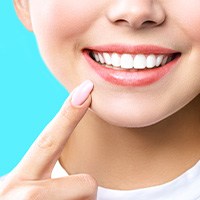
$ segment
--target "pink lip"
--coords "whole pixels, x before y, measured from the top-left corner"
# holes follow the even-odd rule
[[[177,57],[173,60],[167,64],[161,67],[151,69],[135,70],[137,69],[125,70],[118,70],[110,68],[108,68],[96,62],[89,56],[89,52],[91,51],[100,52],[113,52],[121,54],[123,53],[134,54],[167,54],[165,55],[176,53],[180,53],[176,51],[171,49],[161,47],[153,45],[128,46],[120,45],[107,45],[105,46],[98,46],[88,47],[83,50],[83,54],[90,65],[100,77],[109,82],[113,84],[124,86],[132,86],[130,87],[139,86],[144,86],[152,84],[157,81],[159,80],[167,74],[168,74],[171,69],[177,65],[175,64],[179,61],[180,56]]]
[[[88,47],[84,48],[86,49],[99,52],[113,52],[121,54],[123,53],[134,54],[151,54],[149,53],[158,54],[169,54],[178,53],[175,50],[163,47],[161,47],[154,45],[136,45],[138,46],[120,45],[115,44],[113,45],[96,46]]]

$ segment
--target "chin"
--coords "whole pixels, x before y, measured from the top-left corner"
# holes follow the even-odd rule
[[[110,108],[99,108],[95,105],[92,105],[90,110],[98,117],[106,123],[107,123],[111,125],[123,128],[140,128],[150,126],[155,124],[158,123],[163,120],[168,116],[171,114],[165,115],[162,113],[158,114],[158,112],[154,113],[156,112],[152,110],[152,112],[147,111],[139,112],[131,112],[131,109],[128,110],[130,111],[125,111],[120,109]]]
[[[114,126],[128,128],[141,128],[159,124],[164,121],[169,119],[173,119],[176,113],[184,107],[196,97],[192,94],[190,95],[184,96],[180,94],[181,98],[177,95],[172,95],[172,93],[169,95],[163,95],[159,96],[158,94],[152,95],[146,93],[134,92],[130,93],[121,91],[113,92],[100,90],[100,92],[93,92],[92,96],[92,100],[91,109],[95,114],[98,117],[104,121],[104,122]],[[178,96],[180,98],[175,98]]]

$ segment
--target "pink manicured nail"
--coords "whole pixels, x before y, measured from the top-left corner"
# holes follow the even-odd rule
[[[72,94],[71,102],[73,106],[79,106],[83,104],[85,102],[93,88],[94,85],[93,84],[90,80],[87,80],[85,81],[79,86],[78,87]]]

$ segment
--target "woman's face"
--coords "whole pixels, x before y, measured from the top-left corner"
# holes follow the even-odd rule
[[[172,114],[184,106],[200,93],[200,0],[194,0],[187,1],[179,0],[172,1],[160,0],[102,0],[98,1],[90,0],[83,0],[79,1],[69,0],[29,0],[29,9],[32,28],[36,36],[41,54],[44,60],[51,71],[64,86],[70,91],[78,84],[87,79],[92,80],[95,86],[92,95],[92,103],[91,108],[99,117],[112,124],[125,127],[142,127],[156,123]],[[97,59],[102,59],[101,55],[105,56],[106,64],[99,64]],[[168,57],[167,64],[164,64],[166,60],[165,57]],[[133,67],[138,68],[146,68],[133,70]],[[164,66],[158,64],[162,61]],[[95,61],[92,57],[97,57]],[[168,48],[164,50],[160,48]]]

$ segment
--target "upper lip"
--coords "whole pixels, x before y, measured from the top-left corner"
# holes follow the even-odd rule
[[[135,46],[129,45],[112,44],[110,45],[90,46],[85,48],[86,50],[100,52],[114,53],[123,54],[160,54],[170,54],[179,53],[179,52],[173,49],[160,46],[154,45],[133,45]]]

